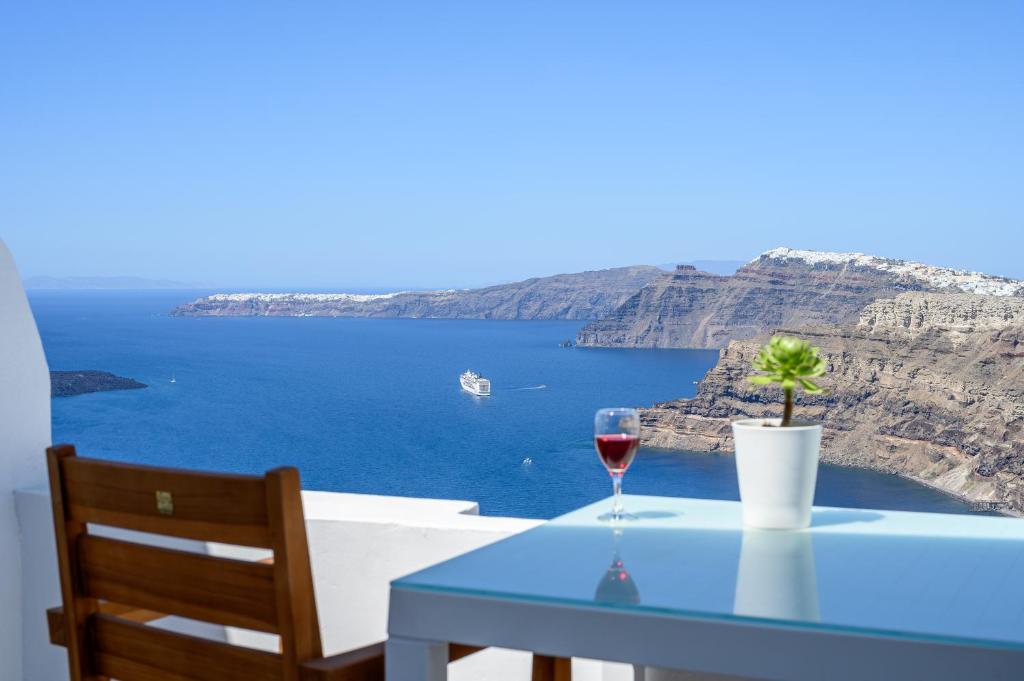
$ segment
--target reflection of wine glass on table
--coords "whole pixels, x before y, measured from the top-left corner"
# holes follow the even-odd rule
[[[598,411],[595,416],[595,448],[612,478],[613,484],[613,507],[609,513],[601,515],[598,519],[610,521],[633,520],[637,517],[624,512],[621,492],[622,478],[634,459],[639,448],[640,422],[637,410],[629,408],[606,408]]]
[[[622,535],[622,531],[617,529],[613,531],[614,541],[614,551],[611,563],[598,585],[595,592],[595,601],[634,605],[640,603],[640,594],[637,586],[626,568],[620,555],[619,546],[619,541]]]

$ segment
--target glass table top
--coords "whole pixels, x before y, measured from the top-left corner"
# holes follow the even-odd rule
[[[702,618],[768,621],[785,625],[851,631],[925,640],[943,640],[1024,649],[1024,519],[829,508],[815,508],[811,529],[800,531],[767,531],[742,528],[740,504],[733,502],[627,495],[626,508],[640,519],[614,528],[596,518],[609,508],[610,500],[587,506],[533,529],[395,581],[394,588],[424,590]]]

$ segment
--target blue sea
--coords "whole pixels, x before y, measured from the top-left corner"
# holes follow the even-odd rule
[[[604,406],[639,406],[695,394],[695,383],[716,363],[717,351],[670,350],[563,349],[557,343],[573,337],[582,322],[292,318],[178,318],[167,316],[172,307],[204,293],[199,291],[152,292],[34,292],[30,297],[51,370],[106,370],[144,382],[149,388],[53,399],[53,440],[75,443],[81,454],[171,466],[257,473],[276,466],[297,465],[307,489],[475,500],[484,514],[549,518],[610,495],[610,482],[591,445],[593,411]],[[625,492],[735,499],[739,498],[732,456],[643,449],[625,478]],[[964,504],[925,487],[882,473],[822,466],[815,502],[828,505],[966,513]],[[460,390],[457,376],[469,367],[493,379],[493,396],[479,399]]]

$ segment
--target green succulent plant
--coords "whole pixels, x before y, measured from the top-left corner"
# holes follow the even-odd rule
[[[792,421],[794,391],[799,387],[809,394],[818,394],[825,391],[811,379],[825,374],[827,370],[825,360],[819,356],[819,348],[811,346],[809,342],[792,336],[776,335],[763,347],[752,361],[753,368],[762,373],[749,376],[747,380],[757,385],[779,384],[784,392],[785,404],[781,427],[790,426]]]

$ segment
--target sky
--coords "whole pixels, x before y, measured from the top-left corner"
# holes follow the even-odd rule
[[[805,2],[338,2],[20,2],[0,0],[0,232],[25,276],[139,276],[235,287],[371,288],[472,286],[558,272],[698,259],[749,259],[774,246],[865,252],[1024,278],[1024,2],[911,1]]]

